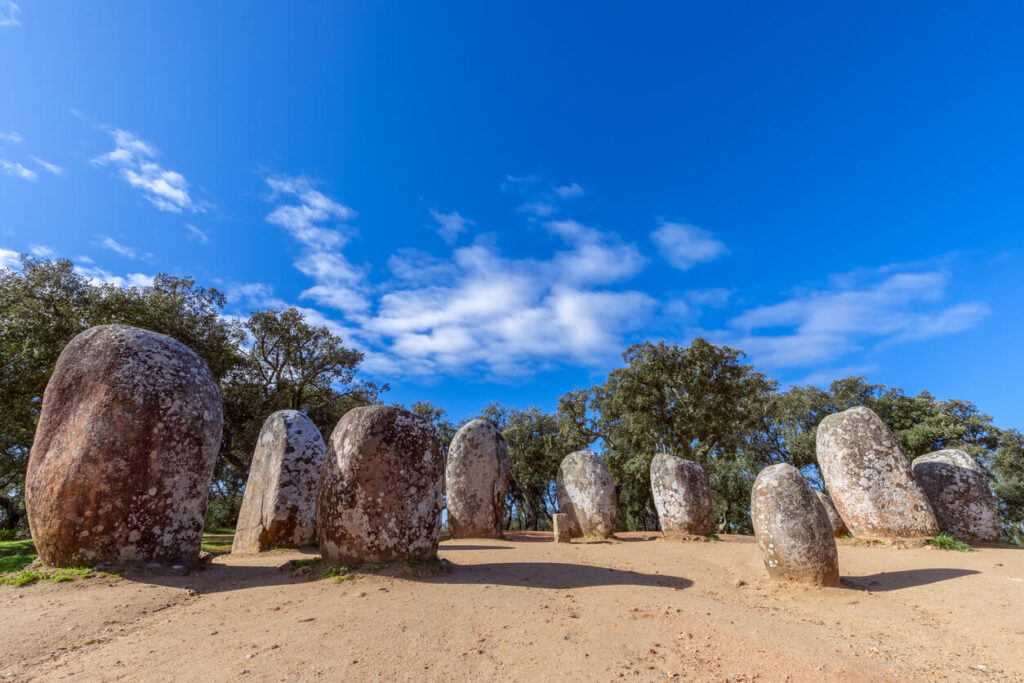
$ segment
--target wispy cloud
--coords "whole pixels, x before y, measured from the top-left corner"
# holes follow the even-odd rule
[[[129,259],[133,259],[137,258],[137,251],[132,247],[120,243],[110,237],[106,237],[100,242],[101,246]]]
[[[29,253],[38,258],[51,258],[56,256],[56,252],[48,246],[34,244],[29,246]]]
[[[0,131],[0,141],[5,142],[11,144],[17,144],[23,142],[24,138],[18,132],[14,131]]]
[[[204,231],[192,224],[186,224],[186,228],[189,233],[189,238],[195,240],[204,245],[209,243],[210,239]]]
[[[159,210],[177,213],[185,211],[194,212],[203,212],[206,208],[195,202],[190,193],[189,184],[182,174],[164,168],[156,160],[159,154],[155,147],[131,133],[120,129],[110,131],[115,143],[115,150],[93,159],[93,163],[100,166],[111,166],[118,169],[123,179],[133,187],[142,191],[144,197]]]
[[[570,184],[562,186],[553,186],[552,189],[562,200],[582,196],[584,193],[583,187],[574,182]]]
[[[66,175],[66,170],[61,166],[46,161],[34,155],[30,157],[36,164],[51,174],[61,176]]]
[[[465,231],[468,225],[474,225],[473,221],[467,219],[463,217],[457,212],[445,214],[432,209],[429,211],[438,225],[437,232],[447,244],[452,244],[457,239],[458,235]]]
[[[16,162],[12,162],[4,159],[0,159],[0,168],[8,175],[21,178],[28,181],[36,181],[38,177],[35,171],[27,168],[21,164]]]
[[[710,232],[688,224],[663,222],[661,226],[651,233],[651,238],[657,247],[661,255],[670,265],[681,270],[687,270],[700,263],[713,261],[727,252],[725,245],[713,237]]]
[[[0,27],[16,27],[21,25],[18,16],[21,12],[20,7],[12,0],[0,1]]]
[[[19,253],[14,251],[8,250],[0,247],[0,268],[20,269]]]
[[[88,267],[76,266],[74,271],[87,278],[91,283],[96,285],[109,284],[124,288],[137,287],[148,287],[153,285],[154,276],[140,273],[130,273],[124,276],[119,276],[101,268],[97,267]]]

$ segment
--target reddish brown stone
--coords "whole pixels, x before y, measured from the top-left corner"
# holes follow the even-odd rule
[[[323,557],[329,561],[344,564],[354,564],[435,557],[441,530],[443,455],[440,439],[430,419],[393,407],[380,405],[353,409],[343,416],[329,439],[316,500],[318,540]]]
[[[211,476],[221,438],[222,404],[215,379],[199,356],[175,339],[134,327],[111,325],[94,327],[76,336],[61,353],[45,393],[26,478],[26,504],[31,532],[42,562],[52,566],[147,562],[191,563],[198,557]]]

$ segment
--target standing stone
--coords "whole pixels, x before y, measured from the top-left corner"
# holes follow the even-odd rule
[[[440,537],[443,501],[442,486],[444,459],[440,439],[434,426],[429,419],[395,407],[376,405],[352,409],[342,417],[330,438],[316,498],[317,534],[322,556],[331,563],[352,564],[435,557]]]
[[[316,542],[315,511],[316,491],[327,448],[316,425],[304,414],[296,410],[281,410],[270,415],[264,423],[257,441],[233,542],[232,553],[255,553],[277,546],[300,547]]]
[[[824,493],[816,490],[815,493],[822,504],[830,521],[832,528],[834,537],[839,538],[845,536],[850,532],[835,506],[832,500]]]
[[[660,452],[651,461],[650,476],[653,495],[662,530],[666,538],[694,536],[707,537],[713,530],[712,494],[708,477],[702,466],[697,463]]]
[[[989,487],[987,476],[968,453],[954,449],[946,449],[919,456],[911,464],[913,475],[930,500],[937,517],[940,529],[963,541],[997,541],[999,534],[997,502]]]
[[[798,469],[788,464],[778,464],[763,469],[756,479],[751,496],[751,514],[756,538],[763,560],[772,579],[801,582],[822,586],[836,586],[839,580],[838,555],[831,524],[825,510],[812,488]]]
[[[843,412],[827,416],[819,425],[817,433],[817,457],[823,478],[840,515],[855,536],[861,538],[913,538],[932,537],[938,533],[938,524],[930,503],[911,473],[909,463],[897,438],[874,412],[864,407],[855,407]]]
[[[554,540],[557,543],[571,543],[570,522],[569,515],[565,513],[555,513],[551,516],[553,520]]]
[[[149,331],[122,325],[105,325],[88,329],[71,340],[60,355],[46,389],[27,469],[25,499],[31,534],[42,562],[51,566],[93,565],[99,563],[193,563],[198,557],[211,477],[221,438],[222,405],[216,381],[201,358],[178,340]]]
[[[559,467],[556,480],[556,497],[560,511],[568,514],[570,535],[604,538],[611,537],[614,533],[617,501],[614,482],[600,458],[591,451],[585,450],[571,453],[564,458]]]
[[[506,501],[510,480],[510,462],[507,447],[500,431],[487,420],[479,419],[470,422],[457,431],[450,445],[446,469],[448,523],[454,538],[501,538]]]

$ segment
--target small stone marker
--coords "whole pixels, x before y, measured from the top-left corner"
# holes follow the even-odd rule
[[[318,428],[307,416],[297,410],[282,410],[271,414],[264,423],[257,441],[232,546],[232,553],[256,553],[277,546],[300,547],[316,543],[315,510],[315,496],[327,448]]]
[[[778,464],[763,469],[756,479],[751,496],[751,514],[756,538],[765,565],[772,579],[807,583],[822,586],[836,586],[839,580],[838,555],[832,528],[824,508],[800,470],[788,464]]]
[[[825,493],[815,490],[816,495],[823,505],[832,527],[834,537],[839,538],[847,535],[849,531],[846,525],[831,499]]]
[[[585,450],[571,453],[565,457],[559,467],[556,480],[556,496],[559,508],[569,516],[570,535],[603,538],[610,538],[614,534],[617,499],[613,480],[600,458],[592,451]]]
[[[997,502],[989,486],[987,477],[970,454],[958,449],[946,449],[919,456],[911,464],[913,475],[930,500],[937,517],[940,529],[963,541],[997,541],[999,534],[999,526]]]
[[[711,487],[706,472],[698,463],[660,452],[651,460],[650,477],[653,495],[664,537],[681,539],[690,536],[708,537],[713,531],[713,517]]]
[[[476,419],[463,426],[455,435],[449,448],[446,470],[447,503],[449,527],[453,538],[500,538],[510,479],[510,461],[507,447],[500,431],[487,420]]]
[[[554,534],[554,542],[559,543],[571,543],[570,525],[569,516],[565,513],[555,513],[552,515]]]
[[[937,520],[927,497],[911,473],[909,463],[899,441],[883,421],[872,411],[864,407],[857,407],[825,417],[818,427],[816,449],[821,473],[838,511],[854,535],[859,538],[920,538],[933,537],[939,532]]]
[[[42,562],[50,566],[141,563],[191,564],[198,559],[211,478],[221,440],[222,406],[217,383],[204,362],[195,352],[171,337],[122,324],[92,327],[73,338],[61,353],[45,391],[39,421],[27,468],[25,499],[31,533]]]

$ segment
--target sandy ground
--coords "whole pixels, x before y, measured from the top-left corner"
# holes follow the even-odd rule
[[[388,576],[399,568],[356,574],[350,581],[311,580],[286,566],[289,560],[312,556],[295,551],[266,553],[257,557],[217,557],[209,568],[182,577],[155,572],[0,589],[0,675],[9,680],[435,680],[896,680],[1024,680],[1024,549],[983,547],[972,553],[859,546],[839,541],[843,588],[823,589],[769,582],[752,538],[732,535],[717,543],[678,543],[649,534],[624,534],[614,542],[558,545],[545,533],[519,533],[506,540],[453,540],[442,543],[439,555],[453,563],[450,570],[423,576]]]

